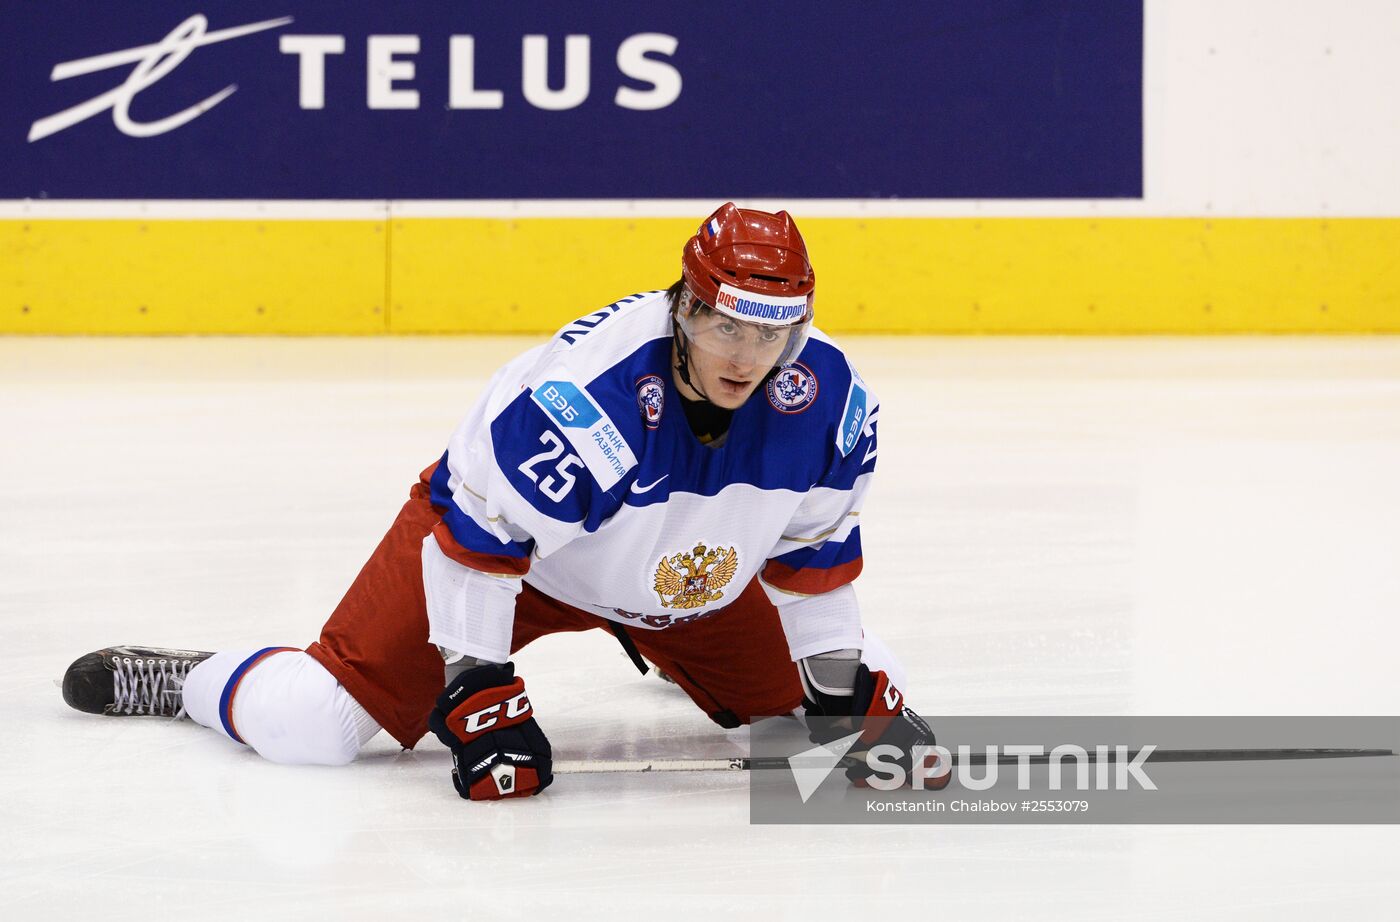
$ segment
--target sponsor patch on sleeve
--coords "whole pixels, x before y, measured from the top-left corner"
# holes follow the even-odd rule
[[[566,379],[561,373],[548,374],[532,388],[532,398],[558,425],[601,489],[607,491],[617,484],[629,470],[637,464],[637,459],[619,430],[598,403],[592,399],[585,388]]]
[[[859,377],[853,374],[840,427],[836,436],[837,445],[843,457],[849,455],[860,439],[868,411],[868,393]]]

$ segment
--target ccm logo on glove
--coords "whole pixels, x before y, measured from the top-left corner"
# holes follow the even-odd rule
[[[486,731],[492,729],[502,729],[522,723],[532,714],[532,708],[521,678],[516,678],[511,686],[478,692],[456,707],[449,717],[449,722],[461,721],[460,729],[454,728],[457,736],[464,742],[470,742]],[[505,701],[500,700],[501,695],[513,692]]]
[[[489,800],[527,796],[538,793],[552,783],[552,751],[546,736],[538,725],[522,679],[515,676],[513,663],[498,665],[483,665],[468,669],[450,680],[427,719],[432,732],[453,752],[453,783],[460,797],[472,800]]]

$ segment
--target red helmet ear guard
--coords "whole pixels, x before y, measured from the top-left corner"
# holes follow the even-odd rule
[[[712,306],[717,303],[720,286],[726,284],[750,293],[787,298],[803,296],[807,298],[807,317],[810,321],[815,278],[802,236],[786,211],[771,213],[753,209],[741,209],[730,202],[724,204],[705,220],[683,249],[682,270],[684,280],[697,299]]]

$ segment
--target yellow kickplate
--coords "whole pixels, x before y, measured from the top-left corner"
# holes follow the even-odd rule
[[[236,333],[283,334],[544,332],[631,293],[666,286],[679,277],[680,250],[696,222],[677,218],[404,218],[385,222],[366,220],[186,221],[86,220],[0,221],[0,333]],[[818,276],[817,323],[830,332],[1017,333],[1400,332],[1400,219],[994,218],[803,218],[798,214]]]
[[[8,220],[0,221],[0,332],[27,333],[168,334],[199,333],[266,334],[360,334],[385,332],[387,240],[384,222],[358,221],[268,220]]]

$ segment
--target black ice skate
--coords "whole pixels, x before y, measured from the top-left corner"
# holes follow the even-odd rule
[[[151,716],[180,717],[184,715],[181,691],[189,670],[214,654],[205,652],[132,646],[115,646],[84,655],[68,667],[63,679],[62,690],[65,703],[82,712],[120,716]]]

